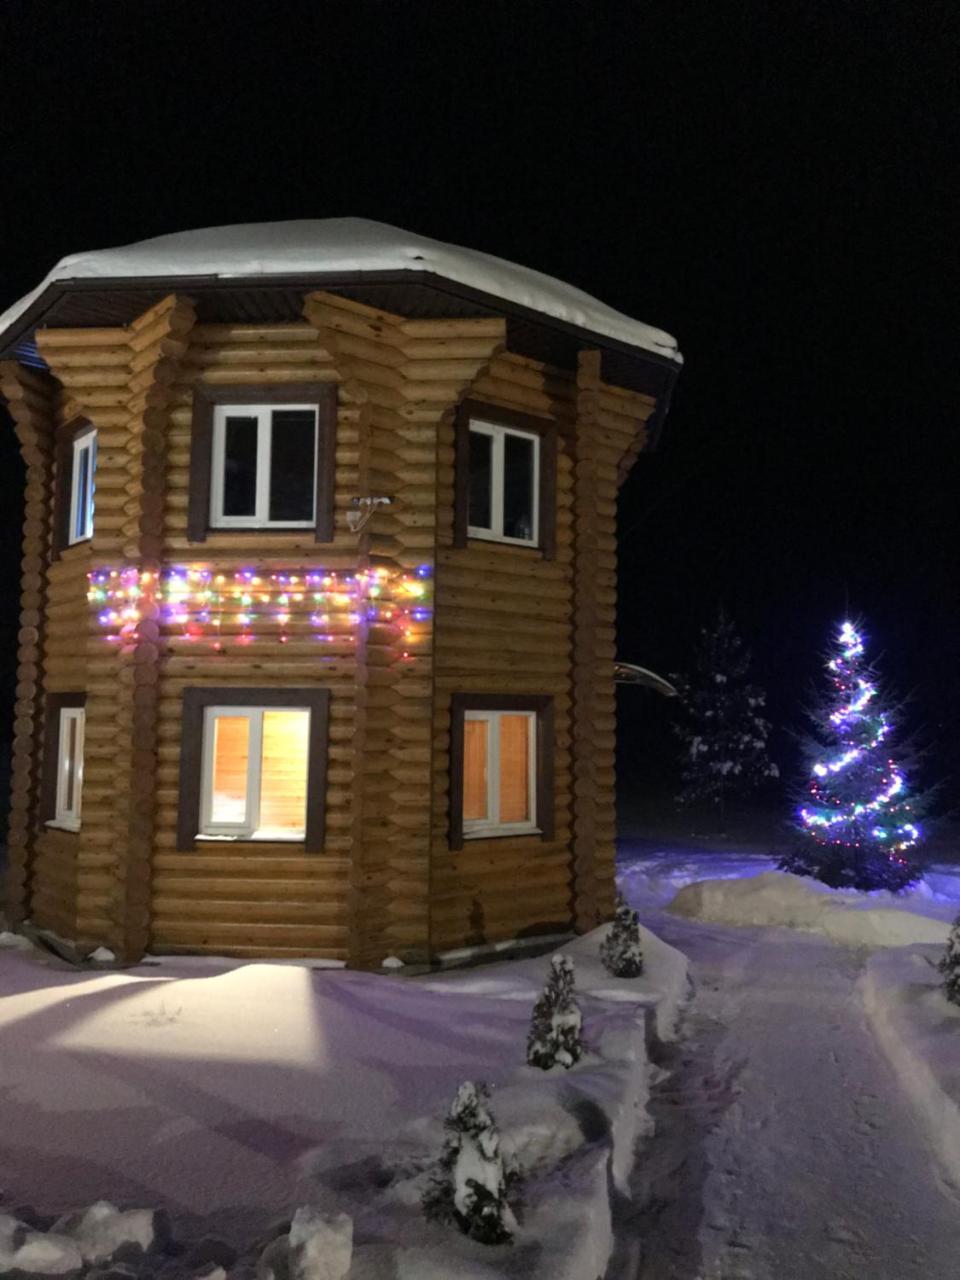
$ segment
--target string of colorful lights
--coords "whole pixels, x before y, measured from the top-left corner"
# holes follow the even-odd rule
[[[877,696],[876,683],[859,666],[865,650],[864,637],[850,621],[842,623],[838,638],[840,652],[827,663],[840,704],[828,717],[843,750],[834,758],[814,763],[809,787],[812,803],[799,809],[802,822],[812,835],[822,831],[831,843],[860,847],[865,836],[881,844],[896,861],[904,862],[897,856],[916,844],[922,835],[917,825],[905,818],[911,807],[905,798],[906,784],[903,774],[892,759],[875,759],[875,750],[892,730],[886,712],[868,709]],[[858,793],[871,777],[878,777],[879,788],[871,799],[854,798],[845,785],[849,773]],[[887,813],[887,824],[869,825],[872,817]],[[853,766],[860,766],[853,779]]]
[[[252,568],[217,570],[202,566],[173,566],[156,573],[131,566],[120,569],[98,569],[88,574],[88,599],[96,606],[98,619],[112,641],[135,643],[141,621],[147,611],[158,614],[162,627],[178,628],[187,640],[208,641],[215,650],[223,650],[225,638],[247,645],[262,637],[287,643],[293,634],[306,633],[326,643],[355,644],[357,629],[372,622],[392,624],[404,640],[415,641],[432,615],[429,599],[430,566],[421,564],[414,573],[380,567],[343,572],[309,567],[270,572]]]

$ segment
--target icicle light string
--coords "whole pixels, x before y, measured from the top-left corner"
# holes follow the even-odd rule
[[[828,662],[838,694],[849,699],[830,715],[830,720],[845,743],[845,750],[831,760],[815,763],[809,790],[816,807],[801,808],[800,817],[809,830],[821,831],[835,843],[860,845],[858,839],[844,839],[844,835],[856,837],[865,821],[880,813],[905,791],[905,779],[892,760],[888,760],[880,781],[880,789],[871,800],[844,806],[838,797],[821,795],[821,780],[839,775],[865,757],[887,737],[891,727],[885,714],[870,716],[866,710],[877,694],[876,684],[856,673],[857,661],[865,651],[863,637],[851,622],[843,622],[839,634],[840,654]],[[883,842],[890,841],[889,853],[892,858],[916,844],[922,833],[912,822],[903,822],[894,827],[876,825],[868,829],[872,837]],[[851,743],[850,738],[869,734],[865,742]]]
[[[88,574],[88,599],[97,607],[99,624],[111,630],[111,640],[135,642],[144,604],[157,604],[163,624],[181,626],[187,640],[210,640],[216,650],[223,650],[222,627],[240,628],[231,638],[244,645],[258,638],[253,628],[267,626],[271,638],[289,642],[289,625],[294,615],[308,623],[316,639],[329,643],[354,644],[358,626],[382,621],[396,626],[405,640],[416,640],[418,627],[433,615],[428,602],[430,567],[422,564],[414,574],[381,568],[343,573],[312,568],[270,573],[253,569],[222,571],[207,568],[173,567],[156,574],[134,568],[96,570]],[[337,622],[346,624],[347,630],[331,631]]]

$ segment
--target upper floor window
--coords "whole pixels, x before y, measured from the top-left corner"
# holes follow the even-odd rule
[[[182,717],[179,848],[189,849],[197,838],[297,842],[309,850],[322,848],[329,691],[315,688],[273,689],[199,688],[185,690]]]
[[[316,523],[316,466],[318,423],[317,406],[308,404],[272,405],[216,405],[214,417],[210,524],[213,528],[250,527],[309,528]]]
[[[95,478],[97,447],[97,430],[91,429],[77,435],[73,440],[71,466],[69,519],[67,542],[71,545],[91,538],[93,534]]]
[[[453,545],[465,546],[470,538],[528,548],[540,548],[545,559],[553,558],[555,546],[556,429],[551,420],[469,401],[460,406],[456,427],[456,477]]]
[[[72,545],[91,539],[94,529],[94,506],[97,458],[97,432],[91,424],[81,419],[58,430],[55,451],[56,476],[53,518],[53,551],[56,556]]]
[[[539,482],[539,437],[535,434],[478,419],[471,419],[469,429],[469,493],[468,536],[538,546]]]
[[[333,531],[336,405],[336,387],[319,383],[268,387],[227,387],[200,385],[195,389],[187,536],[194,541],[204,541],[210,530],[314,531],[315,541],[332,541]]]

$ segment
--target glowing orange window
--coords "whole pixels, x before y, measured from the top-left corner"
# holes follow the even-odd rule
[[[467,710],[464,717],[463,820],[464,835],[473,837],[520,833],[536,830],[536,744],[537,718],[534,712]]]

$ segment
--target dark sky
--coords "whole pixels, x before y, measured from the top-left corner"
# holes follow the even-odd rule
[[[818,651],[846,603],[864,613],[887,674],[902,692],[917,691],[910,718],[926,726],[934,748],[928,768],[957,794],[960,642],[954,562],[959,542],[956,426],[958,378],[957,58],[960,17],[955,0],[911,3],[639,3],[401,0],[240,5],[211,0],[37,4],[8,0],[0,8],[0,309],[30,288],[61,255],[197,226],[302,217],[365,216],[492,252],[558,276],[679,337],[687,361],[658,454],[640,459],[621,500],[621,656],[668,671],[686,663],[696,631],[722,596],[740,624],[781,725],[795,724],[802,690],[818,670]],[[2,432],[5,695],[12,691],[20,470],[9,431]],[[647,706],[636,695],[627,713],[627,732],[642,740]]]

